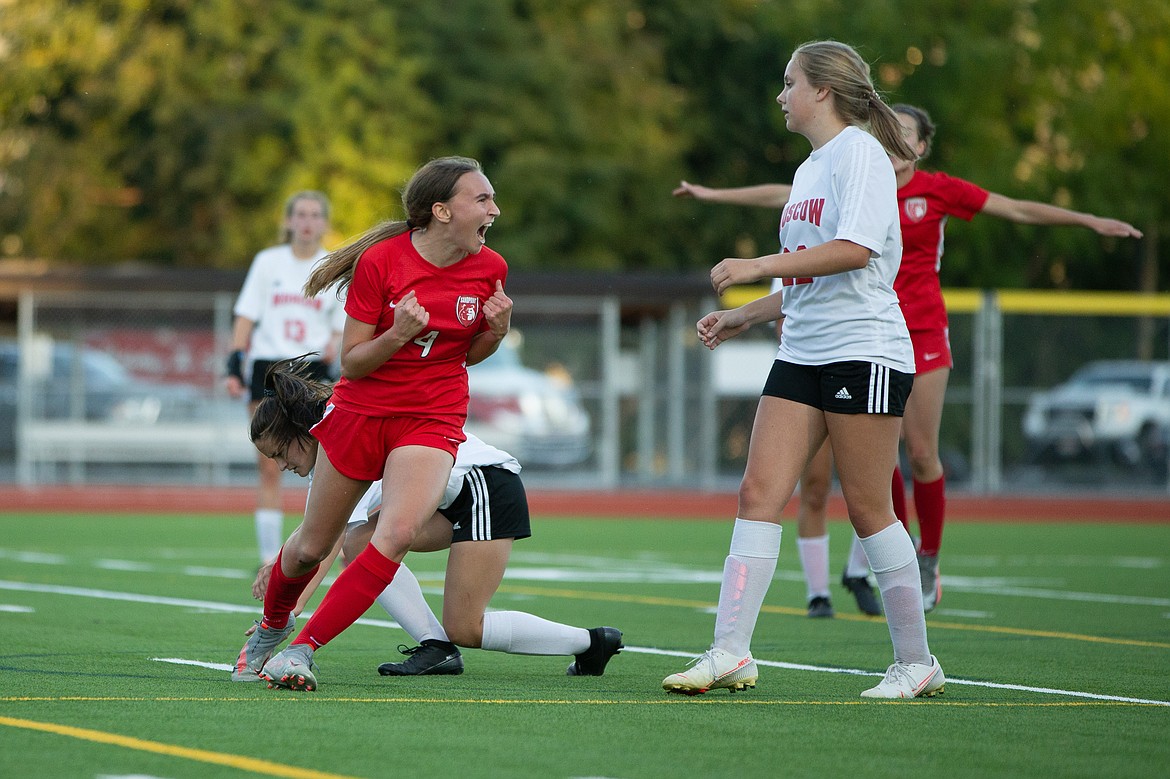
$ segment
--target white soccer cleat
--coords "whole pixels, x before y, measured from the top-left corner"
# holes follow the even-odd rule
[[[295,627],[295,618],[291,614],[287,626],[279,629],[270,628],[261,620],[256,621],[247,641],[239,654],[231,676],[232,681],[239,682],[263,681],[259,674],[265,664],[272,656],[278,646],[291,635]]]
[[[937,658],[931,654],[931,665],[896,662],[889,667],[882,681],[874,687],[861,692],[862,698],[900,699],[920,697],[931,697],[944,692],[945,677]]]
[[[267,661],[259,675],[261,679],[267,681],[270,689],[278,687],[301,691],[313,691],[317,689],[316,665],[313,661],[313,649],[307,644],[298,644],[294,643]]]
[[[742,658],[720,649],[713,647],[693,660],[690,668],[685,671],[668,676],[663,681],[663,688],[669,692],[690,695],[702,694],[712,689],[725,688],[732,692],[755,687],[758,676],[757,666],[750,653]]]

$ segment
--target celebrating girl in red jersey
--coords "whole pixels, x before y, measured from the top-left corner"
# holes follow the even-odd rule
[[[414,174],[402,197],[407,220],[382,223],[325,259],[305,285],[308,296],[334,285],[348,290],[341,358],[342,375],[323,418],[311,431],[321,447],[303,524],[287,539],[274,565],[265,595],[263,618],[237,660],[271,685],[309,691],[317,687],[312,654],[360,617],[392,579],[417,532],[440,504],[463,433],[468,401],[467,366],[489,358],[509,330],[512,302],[503,290],[508,268],[500,255],[485,246],[485,233],[500,213],[493,188],[476,161],[458,156],[431,160]],[[378,478],[387,486],[380,521],[369,544],[341,574],[305,627],[283,652],[271,654],[294,629],[293,610],[299,596],[340,537],[358,500]]]
[[[939,435],[945,392],[953,364],[949,342],[947,316],[939,279],[945,227],[950,215],[968,220],[981,213],[1023,224],[1082,226],[1111,237],[1141,237],[1142,233],[1126,222],[1075,211],[1035,201],[1012,199],[943,173],[918,171],[917,162],[928,155],[935,128],[927,112],[914,106],[899,104],[893,106],[908,142],[915,148],[918,160],[891,159],[896,173],[903,256],[894,284],[914,347],[917,372],[902,422],[906,449],[912,472],[913,496],[920,529],[919,558],[925,611],[933,610],[941,596],[938,560],[945,514],[945,479],[939,452]],[[705,188],[683,181],[673,194],[714,202],[780,208],[787,202],[792,187],[778,183],[726,189]],[[809,465],[821,471],[802,480],[802,503],[810,498],[808,486],[814,483],[821,492],[814,503],[823,506],[831,480],[831,459],[819,456]],[[856,594],[864,585],[868,565],[856,538],[842,582]],[[903,476],[897,469],[892,482],[895,511],[904,524],[908,525]],[[824,563],[813,568],[827,570],[827,542],[823,511],[819,513],[819,527],[800,528],[801,537],[823,539]]]

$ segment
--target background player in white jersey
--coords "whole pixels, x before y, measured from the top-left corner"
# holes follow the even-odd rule
[[[901,255],[895,176],[888,154],[910,160],[914,155],[893,112],[875,93],[867,65],[850,46],[825,40],[799,46],[784,71],[784,89],[778,97],[789,129],[808,138],[814,150],[796,172],[790,200],[781,217],[780,253],[752,259],[724,259],[710,271],[717,295],[732,285],[768,278],[783,278],[783,290],[737,308],[710,313],[696,324],[699,338],[710,349],[758,324],[784,317],[784,336],[757,410],[730,548],[725,563],[712,646],[686,670],[664,678],[663,688],[690,695],[721,687],[733,690],[754,686],[759,674],[749,646],[779,553],[781,514],[809,461],[827,439],[831,443],[850,520],[865,546],[883,598],[895,659],[880,684],[861,693],[866,698],[905,698],[937,694],[945,682],[941,667],[929,650],[919,574],[913,542],[893,511],[889,486],[897,456],[900,421],[913,380],[915,355],[893,286]]]
[[[260,251],[253,260],[234,308],[232,351],[228,359],[225,384],[231,397],[250,396],[249,415],[263,396],[266,371],[276,361],[312,352],[321,356],[309,364],[314,377],[328,378],[337,353],[345,318],[343,304],[331,289],[309,299],[301,292],[307,277],[326,254],[321,242],[329,226],[330,204],[324,193],[303,190],[290,196],[285,204],[280,245]],[[285,537],[280,496],[281,472],[271,460],[258,454],[259,480],[255,521],[260,560],[263,564],[275,558]]]
[[[411,546],[412,553],[450,549],[445,580],[443,618],[441,625],[424,599],[415,576],[403,565],[377,601],[420,646],[400,650],[408,656],[404,663],[383,663],[378,670],[383,675],[462,674],[463,660],[455,645],[516,654],[576,656],[567,671],[568,675],[602,675],[609,660],[622,649],[621,632],[612,627],[578,628],[517,611],[485,611],[499,586],[515,540],[531,536],[527,499],[519,474],[522,466],[510,455],[469,434],[459,446],[448,483],[437,512],[424,524]],[[309,477],[316,463],[318,447],[309,430],[322,416],[331,388],[304,375],[304,363],[291,359],[275,365],[271,372],[273,395],[263,400],[252,420],[251,437],[258,450],[273,459],[281,469]],[[382,481],[373,483],[352,514],[343,538],[299,598],[294,613],[299,614],[340,550],[344,562],[354,559],[368,544],[382,506]],[[256,670],[249,670],[246,645],[232,677],[239,681],[259,681]],[[252,592],[262,597],[270,566],[263,567]]]

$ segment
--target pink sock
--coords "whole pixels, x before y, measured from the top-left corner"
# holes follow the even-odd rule
[[[281,629],[286,626],[301,594],[314,577],[319,566],[315,566],[311,571],[301,577],[291,578],[284,575],[281,566],[283,546],[275,561],[264,597],[263,622],[268,628]]]
[[[328,643],[364,614],[391,581],[400,565],[383,555],[370,543],[342,572],[327,592],[321,604],[292,644],[309,644],[314,650]]]
[[[913,495],[921,536],[919,551],[922,555],[937,555],[940,547],[945,517],[945,475],[932,482],[925,483],[914,480],[913,485]]]
[[[895,466],[891,486],[894,512],[897,518],[906,529],[910,533],[906,499],[904,479],[899,467]]]

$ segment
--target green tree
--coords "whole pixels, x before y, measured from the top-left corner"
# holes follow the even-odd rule
[[[1012,197],[1035,199],[1124,219],[1146,230],[1159,245],[1104,239],[1080,229],[1023,227],[985,218],[950,226],[942,281],[951,286],[1060,286],[1133,290],[1142,274],[1149,284],[1151,257],[1166,267],[1165,238],[1170,199],[1159,172],[1168,157],[1170,106],[1166,91],[1158,86],[1170,64],[1170,6],[1151,0],[1124,0],[1115,3],[994,0],[973,4],[959,0],[939,0],[925,12],[921,3],[892,0],[856,3],[833,0],[796,0],[785,4],[729,2],[694,8],[682,2],[656,3],[655,24],[669,33],[667,74],[688,96],[687,116],[696,116],[682,176],[721,187],[788,179],[808,150],[806,141],[786,131],[771,101],[780,90],[782,70],[793,48],[808,39],[833,38],[851,43],[872,63],[876,83],[889,100],[925,106],[940,128],[934,151],[922,167],[946,171]],[[678,207],[697,228],[690,248],[695,264],[709,265],[726,255],[768,250],[774,243],[776,216],[681,202]]]
[[[989,219],[951,226],[942,277],[946,285],[1165,288],[1170,196],[1159,175],[1170,155],[1170,97],[1161,84],[1170,68],[1170,6],[1160,0],[1008,0],[913,2],[906,0],[790,0],[784,4],[751,0],[450,0],[296,0],[120,0],[6,2],[0,15],[0,253],[89,263],[138,259],[167,264],[243,267],[256,250],[274,241],[283,198],[297,188],[322,188],[335,203],[333,243],[399,211],[399,191],[411,171],[433,155],[463,154],[480,158],[499,193],[503,216],[491,239],[517,269],[674,270],[700,273],[723,256],[762,253],[774,246],[777,215],[750,209],[713,208],[669,197],[680,177],[723,186],[789,179],[808,152],[806,140],[787,131],[775,100],[790,51],[804,40],[836,37],[860,48],[887,98],[925,106],[940,126],[935,151],[924,163],[1011,196],[1044,200],[1132,221],[1151,235],[1144,242],[1103,240],[1083,230],[1021,227]]]

